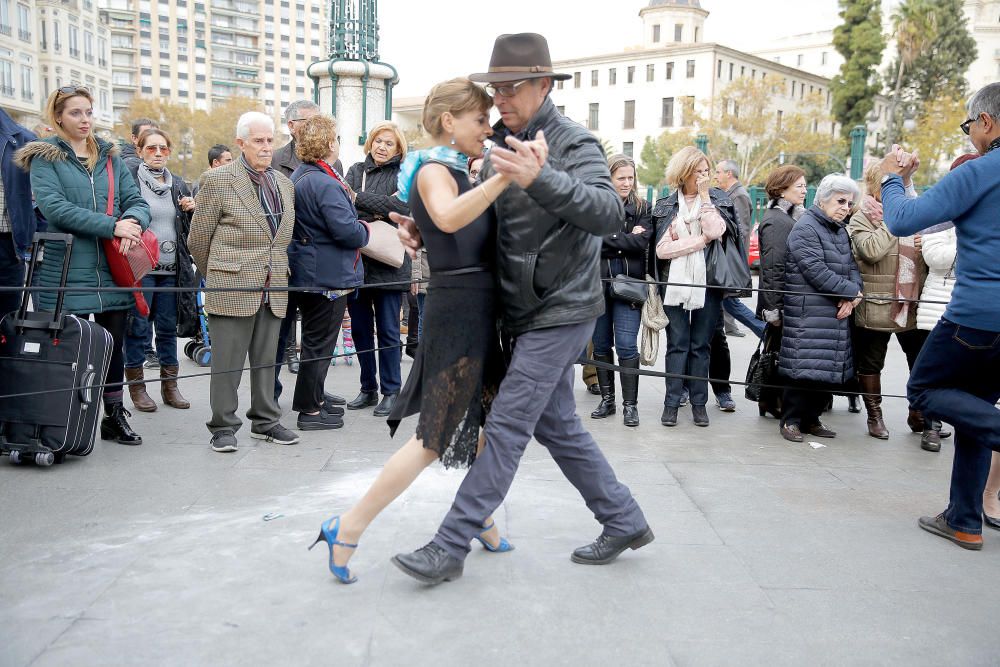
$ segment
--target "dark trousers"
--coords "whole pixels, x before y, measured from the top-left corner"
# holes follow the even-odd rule
[[[565,476],[579,492],[608,535],[621,536],[640,532],[647,524],[642,512],[626,486],[619,482],[593,437],[586,431],[577,415],[573,392],[575,363],[591,336],[594,321],[526,332],[517,338],[510,365],[485,424],[486,447],[470,469],[459,489],[453,505],[433,541],[456,558],[464,559],[470,549],[469,543],[482,529],[483,521],[502,503],[514,478],[521,457],[532,436],[547,449]]]
[[[361,391],[370,392],[381,390],[383,395],[398,394],[401,387],[401,360],[400,315],[403,292],[363,288],[357,292],[357,298],[347,305],[352,321],[352,332],[361,372]],[[379,350],[377,368],[375,352],[369,351],[375,349],[376,329]]]
[[[109,332],[113,339],[109,369],[105,379],[106,386],[103,391],[104,398],[106,403],[120,403],[123,389],[121,383],[124,378],[124,348],[127,328],[128,310],[117,310],[93,314],[93,320]],[[88,315],[80,315],[80,317],[86,319]]]
[[[961,326],[942,318],[930,334],[911,372],[906,391],[911,404],[929,418],[948,422],[955,427],[954,441],[955,451],[951,481],[950,500],[944,517],[949,525],[959,531],[975,534],[981,533],[982,498],[989,471],[992,451],[1000,451],[1000,412],[995,406],[1000,397],[1000,332],[977,329]]]
[[[25,275],[25,263],[17,254],[12,235],[8,233],[0,233],[0,287],[20,287],[24,285]],[[0,292],[0,317],[16,310],[19,306],[22,293],[18,291]]]
[[[721,393],[732,393],[731,384],[727,381],[731,375],[731,356],[725,331],[725,320],[720,314],[710,345],[709,377],[723,380],[711,382],[713,393],[717,396]]]
[[[852,342],[855,366],[858,374],[865,375],[876,375],[882,372],[887,354],[889,341],[893,333],[873,330],[860,327],[852,327]],[[911,371],[924,344],[929,335],[928,331],[917,329],[895,333],[896,338],[906,357],[908,367]]]
[[[679,375],[688,374],[694,377],[708,378],[710,366],[710,345],[714,331],[721,317],[721,291],[716,289],[706,289],[704,308],[688,311],[679,306],[665,306],[664,310],[669,319],[667,330],[667,352],[665,362],[666,372]],[[679,407],[685,381],[681,378],[667,377],[665,406]],[[708,403],[708,380],[687,380],[692,405],[703,406]]]
[[[147,345],[154,330],[156,341],[156,355],[161,366],[177,366],[177,300],[178,294],[174,292],[157,292],[145,288],[144,295],[151,311],[150,318],[144,317],[133,310],[125,344],[126,368],[141,368],[145,359]],[[169,275],[147,275],[142,280],[143,288],[168,287],[175,287],[177,283],[176,273]]]
[[[782,377],[781,381],[785,384],[782,401],[782,425],[798,425],[803,432],[820,423],[820,417],[832,398],[829,385],[806,381],[792,380]]]
[[[347,305],[347,297],[340,297],[332,301],[323,294],[307,293],[289,293],[290,305],[293,300],[302,316],[300,367],[296,381],[292,407],[293,412],[316,413],[323,403],[325,380],[330,367],[330,356],[337,341]]]

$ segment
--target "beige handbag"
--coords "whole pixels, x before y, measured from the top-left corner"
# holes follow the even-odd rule
[[[368,244],[360,249],[362,254],[394,268],[401,268],[405,259],[405,249],[398,236],[396,227],[381,219],[377,219],[369,223],[369,239]],[[363,173],[361,191],[365,191],[367,172]]]

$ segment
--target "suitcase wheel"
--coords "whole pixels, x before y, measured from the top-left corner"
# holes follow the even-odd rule
[[[198,346],[198,341],[195,339],[191,339],[185,344],[184,349],[184,353],[188,358],[193,360],[194,358],[195,351]]]
[[[37,453],[35,456],[35,464],[42,467],[46,467],[51,466],[55,462],[55,458],[54,454],[50,452],[44,453]]]
[[[19,465],[21,462],[20,452],[17,450],[12,450],[9,454],[9,460],[12,465]]]
[[[195,351],[194,356],[194,360],[199,366],[206,367],[211,366],[211,347],[198,347]]]

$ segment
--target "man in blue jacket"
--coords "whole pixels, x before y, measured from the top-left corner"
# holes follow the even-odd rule
[[[37,219],[34,212],[28,173],[16,167],[13,160],[15,151],[28,142],[37,138],[32,132],[14,122],[8,114],[0,108],[0,287],[21,287],[24,283],[25,258],[37,227]],[[18,308],[21,293],[0,291],[0,317]]]
[[[958,240],[955,287],[946,311],[924,345],[911,374],[907,389],[911,405],[931,418],[950,422],[955,428],[955,448],[949,506],[940,515],[920,518],[919,527],[971,550],[982,549],[983,496],[993,451],[1000,451],[1000,412],[995,406],[1000,397],[1000,255],[1000,83],[993,83],[979,90],[968,103],[969,119],[960,125],[982,157],[956,168],[918,199],[906,199],[901,177],[914,168],[912,156],[895,147],[882,163],[883,176],[882,189],[884,219],[891,233],[897,237],[910,236],[935,224],[953,220]]]

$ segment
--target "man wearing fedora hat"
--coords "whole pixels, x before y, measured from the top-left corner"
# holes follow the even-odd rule
[[[572,553],[574,563],[608,564],[626,549],[636,549],[653,541],[653,534],[628,488],[619,482],[598,446],[576,415],[573,391],[575,362],[587,347],[597,318],[603,313],[604,299],[598,266],[602,237],[620,228],[625,211],[611,181],[602,147],[590,132],[559,114],[549,96],[554,80],[570,78],[553,72],[547,42],[540,34],[524,33],[497,37],[488,73],[473,74],[471,80],[486,83],[502,119],[493,129],[497,147],[490,151],[480,177],[484,179],[501,172],[514,183],[492,204],[498,218],[497,267],[504,328],[514,340],[512,360],[485,424],[486,447],[472,466],[435,538],[416,552],[394,556],[393,561],[403,571],[424,583],[435,584],[460,577],[471,540],[483,531],[483,522],[502,502],[514,478],[520,458],[532,437],[545,446],[604,528],[598,539]],[[421,243],[410,220],[397,216],[403,240],[415,248]]]

